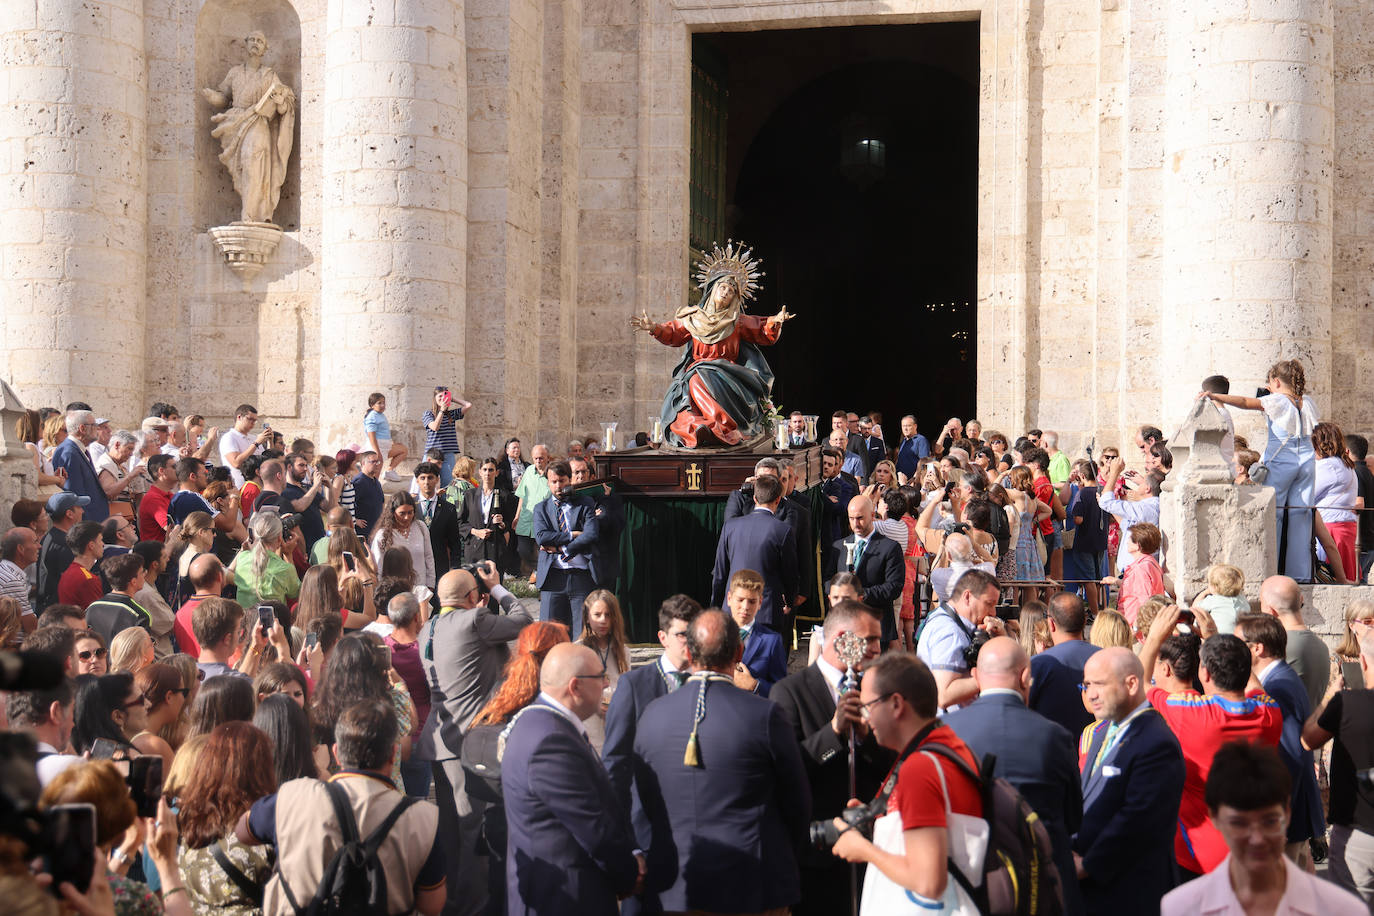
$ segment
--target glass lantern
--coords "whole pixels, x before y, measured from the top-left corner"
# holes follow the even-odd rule
[[[601,450],[604,452],[612,452],[617,450],[617,437],[616,433],[618,421],[602,422],[601,425],[603,432],[601,443]]]
[[[650,441],[656,445],[662,444],[663,440],[663,426],[661,416],[650,416]]]

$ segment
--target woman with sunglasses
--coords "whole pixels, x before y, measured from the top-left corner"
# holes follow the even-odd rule
[[[83,754],[92,748],[97,740],[106,739],[127,753],[133,750],[126,733],[129,718],[126,713],[126,706],[136,707],[135,719],[140,728],[143,720],[142,699],[133,684],[133,678],[128,673],[99,676],[83,675],[76,679],[76,694],[73,705],[73,727],[71,735],[72,746],[77,754]]]
[[[140,670],[134,677],[134,685],[143,698],[145,713],[143,729],[131,736],[130,741],[141,754],[162,756],[164,763],[164,772],[170,771],[175,749],[157,733],[165,727],[176,722],[185,704],[189,689],[183,684],[181,675],[177,669],[167,664],[155,663]]]
[[[98,676],[107,674],[109,669],[108,651],[103,639],[97,633],[88,630],[79,634],[75,641],[76,668],[74,675],[94,675]]]

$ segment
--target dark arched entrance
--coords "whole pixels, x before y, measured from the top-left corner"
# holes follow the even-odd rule
[[[900,414],[913,411],[932,435],[951,414],[967,418],[975,408],[975,320],[977,192],[977,23],[942,24],[697,35],[696,59],[709,58],[724,74],[726,112],[724,229],[729,236],[748,241],[765,261],[765,288],[751,311],[770,315],[783,303],[799,315],[768,355],[775,372],[774,403],[825,416],[836,408],[883,411],[889,437],[895,439]]]

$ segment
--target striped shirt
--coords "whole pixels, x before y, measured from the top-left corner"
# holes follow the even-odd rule
[[[456,422],[463,418],[463,411],[459,408],[454,408],[444,412],[444,419],[437,432],[429,427],[436,417],[434,410],[427,410],[422,418],[426,433],[425,450],[439,449],[445,452],[452,452],[456,453],[461,451],[458,441]]]
[[[28,577],[25,571],[9,560],[0,560],[0,597],[14,598],[19,604],[21,616],[34,614],[30,601]]]

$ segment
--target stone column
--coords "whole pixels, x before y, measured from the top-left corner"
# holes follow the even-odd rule
[[[1165,101],[1163,322],[1154,338],[1128,341],[1160,361],[1164,383],[1161,411],[1153,417],[1142,404],[1137,423],[1161,419],[1165,428],[1175,425],[1187,410],[1202,378],[1215,372],[1229,375],[1234,393],[1249,394],[1263,381],[1267,368],[1279,358],[1300,358],[1320,405],[1330,389],[1334,97],[1331,0],[1218,0],[1206,4],[1169,0],[1167,95]],[[1240,430],[1263,442],[1262,428],[1251,414]]]
[[[143,388],[146,249],[146,84],[142,0],[105,0],[99,4],[69,0],[5,3],[0,14],[0,46],[4,48],[5,74],[0,83],[0,143],[9,153],[0,163],[0,301],[2,309],[0,375],[6,375],[28,404],[60,406],[71,400],[85,400],[120,424],[132,424],[147,411]]]
[[[447,384],[460,394],[464,377],[466,225],[466,74],[462,5],[456,0],[395,0],[394,5],[329,0],[326,27],[323,173],[320,426],[323,449],[361,440],[361,422],[369,391],[386,392],[393,435],[418,457],[423,444],[419,419],[431,402],[434,385]]]

